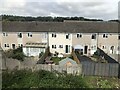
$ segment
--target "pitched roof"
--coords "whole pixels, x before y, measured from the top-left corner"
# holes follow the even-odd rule
[[[97,21],[99,22],[93,21],[88,21],[72,22],[19,22],[16,21],[12,22],[2,22],[2,31],[5,32],[64,32],[79,33],[118,33],[118,23],[116,22],[109,22]]]
[[[63,60],[59,61],[59,65],[63,65],[67,63],[68,62],[69,62],[74,65],[77,65],[77,63],[73,60],[72,59],[67,57],[68,58],[62,59]]]

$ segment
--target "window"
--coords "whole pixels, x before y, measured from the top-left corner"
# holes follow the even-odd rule
[[[92,38],[91,36],[92,39],[96,39],[96,34],[92,34]]]
[[[52,48],[56,49],[56,45],[52,45]]]
[[[96,46],[91,46],[91,50],[96,50]]]
[[[103,38],[108,38],[108,34],[103,34]]]
[[[28,37],[32,37],[32,33],[30,31],[28,34]]]
[[[70,39],[70,34],[66,34],[66,39]]]
[[[63,48],[63,45],[59,45],[59,48]]]
[[[52,37],[56,38],[54,37],[56,37],[56,33],[52,33]]]
[[[106,49],[106,46],[102,46],[102,49]]]
[[[77,38],[81,38],[82,36],[82,34],[78,33],[77,34]]]
[[[22,33],[18,33],[18,37],[21,38],[22,38]]]
[[[18,44],[18,47],[22,47],[23,45],[22,44]]]
[[[7,44],[4,44],[4,47],[7,47]]]
[[[110,50],[114,50],[114,46],[112,46],[111,45]]]
[[[9,44],[4,44],[4,47],[9,47]]]
[[[120,40],[120,33],[118,36],[118,40]]]
[[[14,50],[16,45],[14,43],[13,45],[12,43],[12,47]]]
[[[9,35],[5,32],[4,31],[3,36],[7,36]]]
[[[120,51],[120,46],[118,46],[118,51]]]

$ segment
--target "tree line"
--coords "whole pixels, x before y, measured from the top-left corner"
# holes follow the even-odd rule
[[[2,17],[2,21],[36,21],[49,22],[63,22],[65,20],[70,20],[83,21],[104,21],[101,19],[90,19],[83,17],[76,17],[78,16],[72,17],[58,17],[44,16],[33,17],[31,16],[21,16],[7,15],[1,15]],[[112,21],[117,22],[118,22],[118,20],[108,20],[114,22]]]

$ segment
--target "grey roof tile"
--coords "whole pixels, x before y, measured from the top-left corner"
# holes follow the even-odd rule
[[[98,21],[100,22],[89,21],[73,22],[19,22],[15,21],[13,22],[2,22],[2,31],[5,32],[49,32],[47,31],[52,32],[64,32],[79,33],[98,33],[96,32],[103,33],[118,33],[118,23],[116,22],[108,22]]]

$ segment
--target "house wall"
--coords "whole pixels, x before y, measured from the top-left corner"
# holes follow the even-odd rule
[[[98,46],[97,45],[97,36],[96,39],[91,39],[92,35],[91,33],[81,33],[82,37],[77,38],[77,34],[78,34],[80,33],[75,33],[73,34],[72,43],[73,47],[77,45],[80,45],[84,47],[83,54],[90,55],[88,54],[93,54],[96,50],[98,48],[95,47],[95,49],[90,48],[93,46]],[[87,49],[87,53],[85,53],[85,46],[89,47]],[[98,34],[94,33],[92,34],[96,34],[96,35]]]
[[[1,42],[1,46],[3,50],[13,49],[12,48],[12,44],[14,44],[18,45],[17,38],[17,34],[13,32],[9,32],[8,34],[7,32],[8,36],[3,36],[3,32],[2,34],[1,37],[2,38]],[[5,47],[5,44],[8,44],[9,46],[10,47]],[[17,46],[16,45],[16,47],[17,47]]]
[[[72,34],[68,34],[70,35],[70,38],[68,39],[66,39],[66,35],[69,33],[56,33],[56,36],[57,37],[52,37],[52,34],[55,34],[55,33],[51,32],[50,34],[49,32],[49,41],[50,51],[51,53],[55,53],[56,50],[59,54],[60,53],[65,54],[70,54],[72,50]],[[67,53],[66,52],[66,45],[67,45],[71,46],[69,47],[70,51]],[[51,47],[53,46],[51,45],[56,45],[56,49]],[[63,48],[59,48],[59,45],[63,45]]]
[[[50,48],[50,52],[53,53],[55,53],[55,51],[59,52],[57,53],[70,54],[72,50],[71,48],[75,46],[75,45],[79,45],[84,46],[82,47],[88,46],[87,50],[87,54],[85,55],[93,54],[96,50],[97,45],[100,48],[108,54],[118,54],[119,53],[120,55],[120,49],[118,52],[118,46],[120,46],[120,40],[118,40],[118,33],[108,33],[108,38],[103,38],[103,34],[106,34],[104,33],[96,33],[96,39],[91,39],[91,37],[93,33],[92,34],[90,33],[82,33],[81,32],[82,36],[81,38],[77,38],[77,33],[56,33],[56,37],[52,37],[53,32],[49,32],[48,37],[47,39],[47,33],[45,32],[32,32],[32,37],[28,37],[28,32],[21,33],[23,34],[23,37],[22,38],[18,38],[18,32],[7,32],[8,36],[3,36],[4,31],[3,33],[0,33],[0,41],[2,49],[5,50],[12,49],[12,44],[15,44],[15,48],[19,47],[19,44],[22,44],[23,46],[28,42],[45,43],[49,43]],[[69,53],[66,53],[66,45],[69,45],[70,47],[70,49]],[[114,47],[113,53],[112,53],[111,49],[110,51],[111,46],[115,46]],[[69,34],[70,36],[70,38],[68,39],[66,39],[66,35]],[[56,49],[51,47],[53,46],[51,45],[56,45]],[[5,47],[5,44],[9,44],[9,47]],[[59,45],[63,45],[63,48],[59,48]],[[95,46],[94,50],[91,48]],[[102,47],[105,46],[105,48]],[[47,41],[48,40],[50,41]]]
[[[28,37],[28,32],[24,32],[23,35],[23,43],[24,45],[28,42],[43,43],[47,43],[47,37],[45,37],[45,34],[47,33],[41,32],[32,32],[32,37]]]
[[[103,34],[105,33],[100,33],[98,37],[98,47],[100,48],[108,54],[117,54],[118,50],[118,45],[119,47],[118,42],[118,34],[116,33],[108,33],[108,38],[103,38]],[[110,48],[112,47],[110,46],[114,46],[114,48],[113,53],[112,53]],[[102,47],[105,46],[105,48]]]
[[[38,33],[39,32],[32,32],[32,37],[28,37],[28,32],[21,32],[22,34],[22,38],[19,38],[18,35],[19,32],[7,32],[7,36],[3,36],[3,33],[5,32],[1,33],[1,37],[0,38],[1,42],[1,46],[3,49],[4,50],[13,49],[12,46],[12,44],[15,44],[15,48],[16,48],[22,45],[24,46],[27,42],[31,42],[42,43],[47,43],[47,38],[46,33],[42,32]],[[5,47],[5,44],[9,44],[9,47]]]

